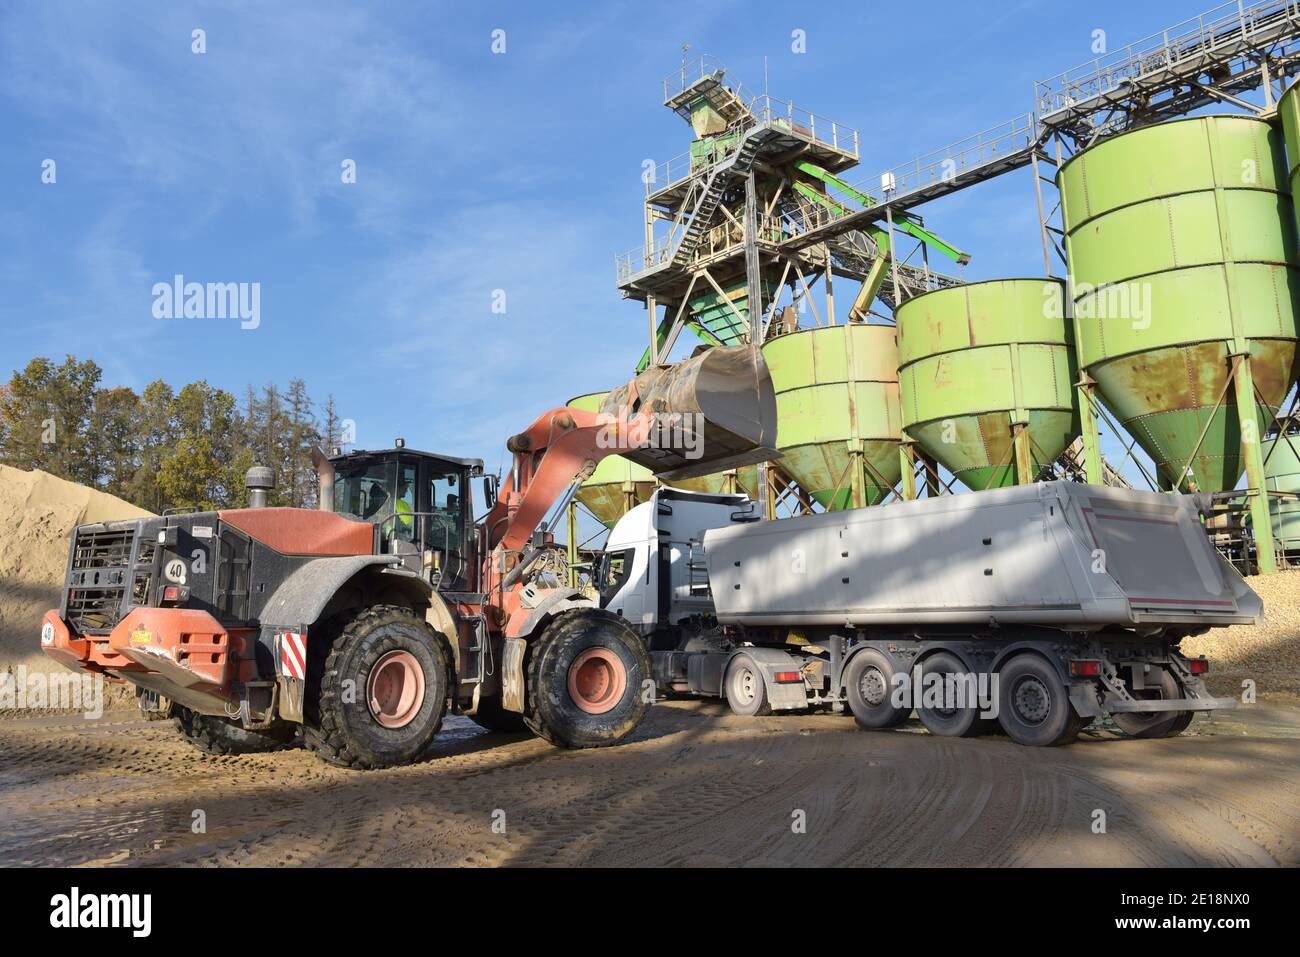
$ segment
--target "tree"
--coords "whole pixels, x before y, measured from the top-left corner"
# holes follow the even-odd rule
[[[175,433],[159,459],[158,486],[167,507],[194,507],[204,511],[241,505],[245,497],[244,476],[252,455],[243,444],[243,431],[234,396],[201,380],[187,385],[174,397],[170,418]]]
[[[322,440],[305,383],[301,378],[293,378],[290,382],[286,397],[287,405],[286,415],[288,430],[286,435],[288,458],[285,485],[291,507],[315,507],[318,497],[318,489],[314,467],[310,460],[309,449]]]
[[[14,372],[0,405],[1,432],[4,436],[3,461],[21,468],[39,468],[68,479],[89,485],[95,484],[95,466],[88,453],[89,422],[97,387],[102,371],[92,360],[79,361],[69,353],[60,366],[43,357],[33,358],[23,370]]]
[[[131,495],[133,481],[138,463],[141,443],[141,400],[131,388],[123,387],[97,390],[89,423],[88,448],[97,487],[116,496],[126,498]]]
[[[175,395],[171,387],[160,379],[147,384],[141,396],[137,426],[137,466],[131,484],[129,500],[138,506],[154,512],[161,512],[167,505],[163,491],[158,481],[163,458],[173,446],[178,432],[174,418]]]
[[[314,444],[337,445],[341,428],[331,396],[325,410],[324,436],[304,379],[291,379],[285,393],[269,382],[260,392],[248,386],[242,411],[233,395],[202,380],[183,385],[178,393],[162,379],[149,383],[140,394],[125,386],[99,388],[101,370],[94,362],[68,355],[60,366],[43,357],[34,358],[7,383],[0,383],[0,461],[24,469],[39,468],[66,479],[107,491],[154,512],[189,506],[207,510],[246,506],[245,472],[255,463],[272,467],[279,485],[270,504],[314,507],[318,488],[308,450]]]

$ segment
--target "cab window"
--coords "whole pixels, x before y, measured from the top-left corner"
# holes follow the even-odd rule
[[[459,472],[432,475],[429,487],[429,523],[430,527],[429,548],[444,549],[459,552],[462,538],[462,531],[464,483]]]
[[[392,513],[391,493],[394,477],[394,463],[380,461],[340,468],[335,481],[333,510],[337,513],[369,521],[380,521],[387,515]]]
[[[599,588],[603,607],[623,588],[631,575],[634,562],[635,549],[629,548],[603,554],[601,559],[599,573]]]

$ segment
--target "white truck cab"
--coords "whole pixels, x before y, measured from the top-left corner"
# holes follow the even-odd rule
[[[699,493],[662,486],[644,503],[628,511],[611,530],[598,569],[602,606],[621,616],[647,637],[663,626],[671,626],[694,616],[710,615],[713,611],[703,544],[705,530],[760,520],[757,506],[746,495]]]

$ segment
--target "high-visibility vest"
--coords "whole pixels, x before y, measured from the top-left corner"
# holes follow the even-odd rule
[[[395,514],[401,515],[403,513],[409,516],[413,511],[413,507],[403,499],[399,498],[395,501],[394,510]],[[404,531],[410,533],[413,529],[412,518],[397,518],[395,525]]]

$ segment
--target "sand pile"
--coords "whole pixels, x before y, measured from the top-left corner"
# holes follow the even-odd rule
[[[59,604],[71,533],[76,525],[115,519],[140,517],[152,514],[113,496],[56,477],[41,471],[28,472],[0,465],[0,671],[22,663],[43,668],[50,662],[39,651],[39,624],[45,611]]]
[[[1254,679],[1259,693],[1280,692],[1300,695],[1300,571],[1287,571],[1270,575],[1250,577],[1247,581],[1263,600],[1266,619],[1261,626],[1235,626],[1224,629],[1214,629],[1205,635],[1182,641],[1183,652],[1192,655],[1206,655],[1210,660],[1209,686],[1214,694],[1239,696],[1243,679]]]

